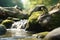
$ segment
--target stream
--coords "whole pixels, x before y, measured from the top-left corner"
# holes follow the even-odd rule
[[[1,35],[0,38],[0,40],[41,40],[36,38],[37,37],[32,36],[33,34],[27,32],[29,31],[25,31],[24,27],[27,22],[27,20],[19,20],[21,21],[14,22],[12,25],[11,29],[7,29],[7,31],[5,35]],[[21,29],[22,26],[23,29]]]

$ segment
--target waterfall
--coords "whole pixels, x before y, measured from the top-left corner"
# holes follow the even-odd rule
[[[24,19],[25,20],[21,20],[13,23],[11,28],[22,29],[20,28],[24,29],[26,24],[28,21]]]

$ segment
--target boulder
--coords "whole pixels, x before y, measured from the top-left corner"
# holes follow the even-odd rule
[[[60,30],[59,32],[60,28],[60,27],[57,28],[48,33],[43,40],[60,40]]]
[[[0,35],[4,35],[7,31],[4,25],[0,24]]]

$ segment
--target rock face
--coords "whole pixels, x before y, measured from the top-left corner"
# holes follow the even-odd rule
[[[60,3],[57,3],[54,7],[53,6],[49,12],[49,14],[51,14],[52,18],[51,16],[51,20],[48,26],[49,28],[49,30],[51,30],[55,28],[60,27]]]
[[[20,7],[14,6],[16,7],[0,7],[0,19],[6,19],[7,17],[11,17],[22,18],[27,18],[24,16],[28,16],[27,15],[23,13],[22,9],[18,8]]]
[[[42,40],[60,40],[60,27],[55,29],[54,30],[47,34],[45,38]]]
[[[6,30],[5,26],[0,24],[0,35],[4,35],[5,34],[7,30]]]

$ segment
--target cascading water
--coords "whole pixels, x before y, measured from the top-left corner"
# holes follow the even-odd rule
[[[7,31],[6,35],[1,36],[0,40],[19,40],[28,39],[26,40],[31,39],[36,37],[32,37],[32,34],[26,33],[28,32],[23,29],[19,29],[13,28],[11,29],[7,29]]]
[[[22,36],[23,34],[23,36],[27,34],[27,30],[26,32],[25,29],[24,29],[26,24],[28,21],[24,19],[25,20],[21,20],[13,23],[11,29],[7,29],[10,31],[11,31],[14,36]]]
[[[24,25],[29,21],[25,20],[19,20],[21,21],[14,22],[12,25],[11,29],[7,29],[7,31],[6,35],[2,36],[1,39],[2,40],[15,40],[19,39],[20,40],[20,39],[29,38],[27,37],[32,38],[32,36],[31,35],[33,34],[30,34],[26,31],[24,30],[26,29],[22,29],[26,26]],[[31,37],[29,37],[30,35]],[[3,38],[4,37],[6,38]]]
[[[11,28],[22,29],[20,28],[24,29],[26,24],[28,21],[24,19],[25,20],[21,20],[13,23]]]

